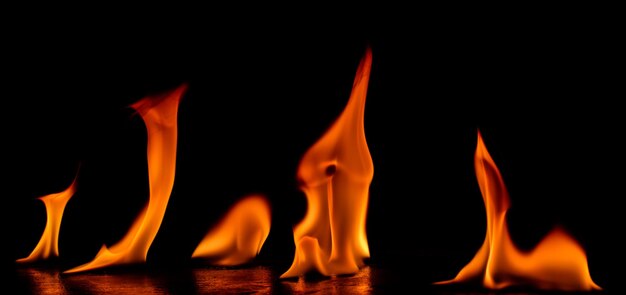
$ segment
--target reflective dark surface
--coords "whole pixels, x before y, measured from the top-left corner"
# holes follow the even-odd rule
[[[260,266],[247,268],[200,268],[190,269],[147,271],[123,271],[86,273],[75,275],[63,275],[58,269],[44,268],[23,268],[17,269],[18,280],[23,282],[21,292],[37,294],[251,294],[292,293],[327,294],[331,293],[350,294],[373,294],[375,289],[372,280],[377,271],[369,267],[354,275],[328,278],[301,278],[294,280],[278,280],[279,273],[268,267]]]
[[[526,290],[490,291],[474,286],[461,285],[447,286],[433,286],[427,281],[427,277],[416,269],[412,270],[387,269],[374,266],[365,267],[359,273],[352,275],[329,277],[310,276],[287,280],[278,279],[281,273],[275,267],[261,266],[252,266],[240,268],[186,267],[168,269],[158,268],[153,269],[143,268],[125,268],[64,276],[59,269],[35,267],[16,268],[13,293],[18,294],[408,294],[438,294],[445,295],[460,294],[464,295],[479,294],[603,294],[606,292],[583,292],[579,293],[563,292],[530,292]]]

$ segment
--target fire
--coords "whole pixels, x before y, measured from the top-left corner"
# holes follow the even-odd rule
[[[268,202],[263,196],[254,195],[246,198],[238,202],[215,228],[208,232],[192,254],[192,258],[208,258],[212,260],[214,264],[228,266],[244,264],[254,258],[259,252],[269,233],[271,220],[270,209]]]
[[[149,184],[150,194],[148,203],[138,216],[124,238],[108,249],[105,244],[98,253],[93,261],[69,270],[64,273],[73,273],[122,264],[145,262],[149,248],[158,231],[165,213],[174,182],[176,159],[177,129],[177,115],[179,102],[187,87],[183,85],[163,96],[145,97],[131,106],[140,114],[146,125],[148,137],[147,149]]]
[[[29,263],[50,258],[51,257],[59,257],[58,243],[61,221],[66,205],[70,199],[76,192],[76,177],[68,188],[61,192],[47,195],[39,198],[45,205],[47,217],[46,225],[39,242],[28,257],[18,259],[17,262],[22,263]]]
[[[539,289],[554,290],[600,290],[601,288],[592,281],[588,268],[586,254],[580,245],[563,230],[557,227],[553,230],[530,252],[521,252],[513,243],[510,237],[506,221],[506,213],[510,205],[509,197],[501,175],[493,160],[487,150],[479,131],[475,160],[475,169],[478,182],[485,204],[487,215],[487,233],[484,243],[473,259],[463,268],[453,280],[439,282],[443,284],[481,280],[485,287],[493,289],[500,289],[511,286],[529,285]]]
[[[370,256],[368,242],[366,237],[365,226],[370,184],[373,177],[373,164],[367,145],[364,129],[364,116],[366,96],[372,60],[371,52],[368,48],[358,68],[350,98],[344,111],[327,132],[305,154],[299,165],[298,177],[301,182],[301,187],[307,198],[308,211],[303,221],[294,228],[294,240],[297,247],[293,263],[289,270],[280,276],[282,278],[298,276],[314,269],[326,276],[355,273],[364,265],[364,259]]]

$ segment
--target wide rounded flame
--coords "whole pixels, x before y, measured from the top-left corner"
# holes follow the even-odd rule
[[[256,257],[269,234],[271,221],[270,207],[267,201],[263,196],[257,195],[253,195],[240,200],[228,213],[217,226],[208,232],[192,254],[192,258],[203,258],[210,259],[212,264],[219,265],[230,266],[243,264]]]

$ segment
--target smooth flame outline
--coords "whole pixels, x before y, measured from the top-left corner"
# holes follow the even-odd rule
[[[369,186],[373,178],[374,168],[365,137],[364,126],[365,103],[372,61],[371,49],[367,48],[356,73],[350,98],[343,112],[328,130],[304,155],[299,165],[298,174],[302,190],[307,198],[307,212],[304,218],[294,229],[294,241],[296,245],[296,251],[292,265],[280,278],[297,277],[315,269],[324,276],[355,273],[365,265],[364,259],[371,257],[365,230],[365,226],[369,194]]]
[[[174,90],[160,96],[148,96],[131,105],[141,117],[146,125],[148,137],[147,144],[148,173],[150,194],[148,203],[139,214],[127,233],[119,242],[109,248],[104,245],[92,261],[66,271],[63,273],[75,273],[117,265],[145,262],[150,247],[157,234],[165,213],[174,182],[176,163],[177,131],[177,118],[179,103],[187,88],[185,83]]]
[[[269,203],[265,197],[261,195],[250,195],[238,201],[219,222],[205,235],[192,254],[192,258],[200,258],[209,259],[213,265],[230,266],[240,265],[248,262],[258,255],[269,234],[271,226],[271,213]]]
[[[45,260],[54,257],[59,257],[58,241],[62,219],[66,205],[71,198],[76,192],[78,173],[77,174],[68,188],[61,192],[47,195],[37,198],[44,203],[47,217],[45,228],[39,241],[29,256],[16,260],[19,263],[30,263],[41,260]]]
[[[473,281],[482,279],[483,286],[490,289],[501,289],[513,286],[533,286],[539,289],[548,290],[581,291],[602,290],[599,286],[593,282],[590,275],[586,255],[582,247],[568,234],[560,226],[554,229],[529,252],[522,252],[514,244],[509,234],[506,219],[506,213],[510,206],[510,200],[509,195],[500,172],[485,145],[480,131],[478,131],[475,159],[475,171],[486,209],[487,219],[487,227],[486,236],[482,246],[471,261],[451,280],[439,282],[435,284],[447,284]]]

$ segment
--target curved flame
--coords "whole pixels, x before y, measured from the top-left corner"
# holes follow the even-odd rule
[[[229,266],[243,264],[254,258],[259,252],[269,233],[271,220],[270,208],[266,199],[262,196],[258,195],[254,195],[241,200],[235,205],[215,228],[208,232],[192,254],[192,258],[207,258],[211,259],[213,264]]]
[[[146,97],[131,106],[140,114],[146,125],[148,137],[147,150],[150,197],[147,205],[138,216],[124,238],[112,247],[108,248],[104,245],[93,260],[86,264],[70,269],[64,273],[73,273],[122,264],[145,262],[149,248],[157,233],[161,224],[173,186],[175,173],[177,134],[177,115],[179,102],[187,87],[183,85],[163,96]]]
[[[307,196],[308,211],[303,221],[294,228],[296,251],[293,263],[289,270],[283,274],[281,278],[298,276],[315,269],[323,275],[331,275],[355,273],[364,265],[363,259],[370,256],[365,229],[365,225],[369,193],[369,186],[373,177],[373,164],[366,141],[364,129],[364,109],[372,59],[371,52],[368,48],[359,66],[354,82],[351,96],[344,111],[327,132],[306,153],[301,161],[298,172],[298,177],[302,182],[301,188]]]
[[[453,280],[441,282],[441,284],[471,281],[481,279],[485,287],[493,289],[500,289],[511,286],[528,285],[541,289],[552,290],[600,290],[601,288],[592,281],[589,271],[585,252],[579,244],[561,228],[555,228],[529,253],[521,252],[513,243],[510,237],[506,221],[506,212],[510,205],[509,196],[500,173],[493,160],[488,152],[479,131],[475,160],[475,171],[485,204],[487,215],[487,231],[484,243],[473,259],[463,268]]]
[[[28,257],[19,259],[15,262],[22,263],[29,263],[50,258],[51,257],[59,257],[58,240],[62,218],[66,205],[70,199],[76,192],[76,188],[77,176],[76,176],[70,186],[62,192],[48,195],[39,198],[45,205],[47,217],[46,225],[39,242]]]

